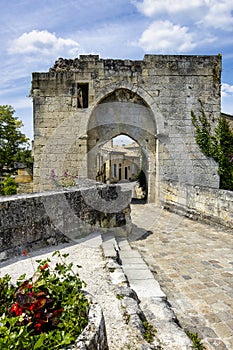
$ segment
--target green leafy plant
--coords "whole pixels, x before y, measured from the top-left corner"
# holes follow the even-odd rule
[[[119,301],[120,300],[124,299],[124,295],[121,294],[117,294],[116,297]]]
[[[191,332],[187,330],[186,333],[193,343],[193,349],[198,350],[204,350],[206,349],[204,345],[202,343],[201,345],[201,340],[198,335],[197,333],[191,333]]]
[[[4,182],[3,184],[4,178],[2,177],[0,177],[0,195],[4,195]]]
[[[17,193],[17,184],[13,177],[8,176],[4,179],[3,184],[3,194],[6,195],[12,195]]]
[[[4,350],[14,349],[12,350],[40,349],[44,350],[61,349],[73,343],[83,330],[88,322],[88,315],[89,305],[86,297],[82,290],[84,283],[80,279],[77,273],[74,272],[72,263],[67,264],[65,259],[69,256],[58,251],[53,254],[59,256],[60,262],[56,264],[54,268],[50,268],[50,259],[38,260],[38,267],[33,276],[29,279],[25,280],[25,274],[19,277],[16,287],[12,285],[10,276],[6,275],[0,279],[0,348]]]
[[[155,333],[156,335],[156,329],[152,326],[154,325],[149,324],[146,320],[142,322],[142,323],[144,327],[144,331],[143,336],[145,340],[149,343],[152,343],[154,339]]]
[[[206,115],[202,102],[199,100],[201,106],[200,113],[197,117],[193,111],[191,111],[192,122],[195,127],[196,131],[196,141],[201,150],[203,154],[214,159],[218,164],[218,172],[220,176],[220,188],[233,191],[233,133],[230,128],[229,124],[226,119],[222,116],[219,118],[217,126],[212,133],[210,122]]]

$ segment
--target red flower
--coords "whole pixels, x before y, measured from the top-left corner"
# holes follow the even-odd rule
[[[40,323],[36,323],[35,325],[35,329],[38,331],[41,331],[42,324]]]
[[[17,302],[13,304],[10,309],[10,312],[14,313],[17,317],[18,316],[22,315],[23,309],[21,308]]]
[[[41,316],[41,312],[38,312],[35,314],[35,318],[39,319]]]
[[[32,303],[29,307],[29,310],[32,311],[34,310],[36,306],[34,302],[33,305]]]
[[[48,263],[46,263],[42,266],[39,266],[40,271],[42,271],[48,268],[49,267]]]
[[[25,249],[22,254],[23,256],[27,256],[27,250]]]

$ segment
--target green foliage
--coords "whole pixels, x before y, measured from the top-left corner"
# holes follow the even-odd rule
[[[32,159],[30,155],[30,151],[28,149],[29,145],[28,141],[30,140],[19,130],[23,125],[21,121],[14,115],[14,110],[11,106],[5,105],[6,106],[1,105],[0,108],[0,175],[3,175],[3,172],[12,173],[14,169],[14,162],[25,161],[27,166],[32,163]]]
[[[187,330],[186,333],[193,343],[193,349],[200,350],[205,350],[206,348],[201,343],[201,339],[199,338],[197,333],[191,333],[191,332]]]
[[[212,133],[210,124],[204,110],[204,109],[202,104],[200,100],[201,106],[200,115],[196,116],[192,110],[191,112],[192,122],[196,129],[196,141],[201,150],[203,154],[214,159],[219,165],[218,170],[220,177],[220,188],[233,191],[233,133],[230,128],[227,119],[221,116],[219,119],[218,124],[213,133]]]
[[[219,164],[220,184],[220,188],[227,189],[233,191],[233,133],[230,128],[226,118],[220,117],[218,126],[216,129],[216,137],[219,142],[216,148],[217,154],[216,160]]]
[[[146,321],[141,322],[143,323],[144,329],[144,335],[143,333],[144,338],[148,343],[152,343],[154,339],[155,333],[156,335],[156,330],[153,326],[153,325],[150,324]]]
[[[8,176],[4,179],[3,183],[2,194],[7,195],[12,195],[17,193],[17,184],[15,180],[9,176]]]
[[[116,297],[119,301],[120,300],[124,299],[124,295],[118,294],[117,293]]]
[[[3,184],[4,178],[2,177],[0,177],[0,196],[3,195],[4,195],[4,182]]]
[[[88,323],[88,301],[82,291],[83,282],[79,279],[78,274],[73,271],[73,263],[67,264],[65,259],[69,255],[56,252],[52,255],[59,255],[61,263],[57,263],[54,269],[49,268],[50,259],[38,260],[39,264],[37,270],[30,279],[24,281],[25,275],[23,275],[18,279],[16,287],[11,285],[9,275],[5,275],[0,281],[0,348],[4,350],[12,349],[13,350],[40,349],[44,350],[61,349],[73,343]]]
[[[213,157],[214,153],[214,148],[215,142],[212,135],[211,134],[211,127],[209,122],[203,109],[202,107],[201,109],[201,113],[197,118],[192,110],[191,112],[192,122],[196,129],[196,141],[202,152],[208,157]]]

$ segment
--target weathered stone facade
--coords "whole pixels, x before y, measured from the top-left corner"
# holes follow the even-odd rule
[[[98,55],[83,55],[73,60],[59,59],[47,73],[33,73],[32,90],[34,109],[34,191],[50,189],[50,175],[52,168],[60,177],[66,169],[73,175],[95,179],[98,148],[111,138],[121,134],[126,134],[135,140],[143,149],[147,162],[148,198],[150,202],[159,201],[163,183],[169,180],[196,185],[200,185],[218,188],[219,182],[216,163],[202,154],[195,141],[195,131],[191,121],[190,111],[199,112],[200,104],[198,100],[202,101],[206,112],[214,126],[220,114],[221,56],[177,56],[145,55],[144,59],[136,61],[126,60],[100,59]]]

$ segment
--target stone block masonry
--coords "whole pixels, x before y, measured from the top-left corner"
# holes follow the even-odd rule
[[[167,182],[163,187],[163,196],[162,203],[165,208],[195,219],[199,219],[210,222],[215,223],[229,227],[233,229],[233,192],[231,191],[209,188],[201,186],[194,186],[172,182]]]
[[[143,60],[134,60],[103,59],[96,55],[81,55],[78,59],[58,59],[50,70],[44,73],[33,73],[31,93],[33,98],[34,112],[34,191],[49,190],[49,176],[52,169],[60,176],[66,170],[73,175],[96,180],[98,150],[104,143],[121,134],[126,134],[138,143],[143,150],[147,161],[146,175],[148,182],[148,202],[159,202],[161,198],[160,185],[167,181],[176,181],[193,185],[201,185],[216,188],[220,187],[216,164],[202,154],[196,143],[194,127],[191,120],[191,110],[198,115],[201,101],[214,129],[220,115],[221,55],[210,56],[145,55]]]
[[[79,189],[75,188],[63,190],[5,197],[1,197],[0,202],[0,260],[4,260],[16,255],[22,254],[25,249],[29,250],[39,248],[46,245],[57,244],[61,242],[75,241],[91,233],[98,232],[103,233],[108,232],[112,232],[118,235],[127,235],[131,228],[130,217],[130,210],[129,206],[131,195],[131,191],[121,190],[120,186],[98,185]]]

